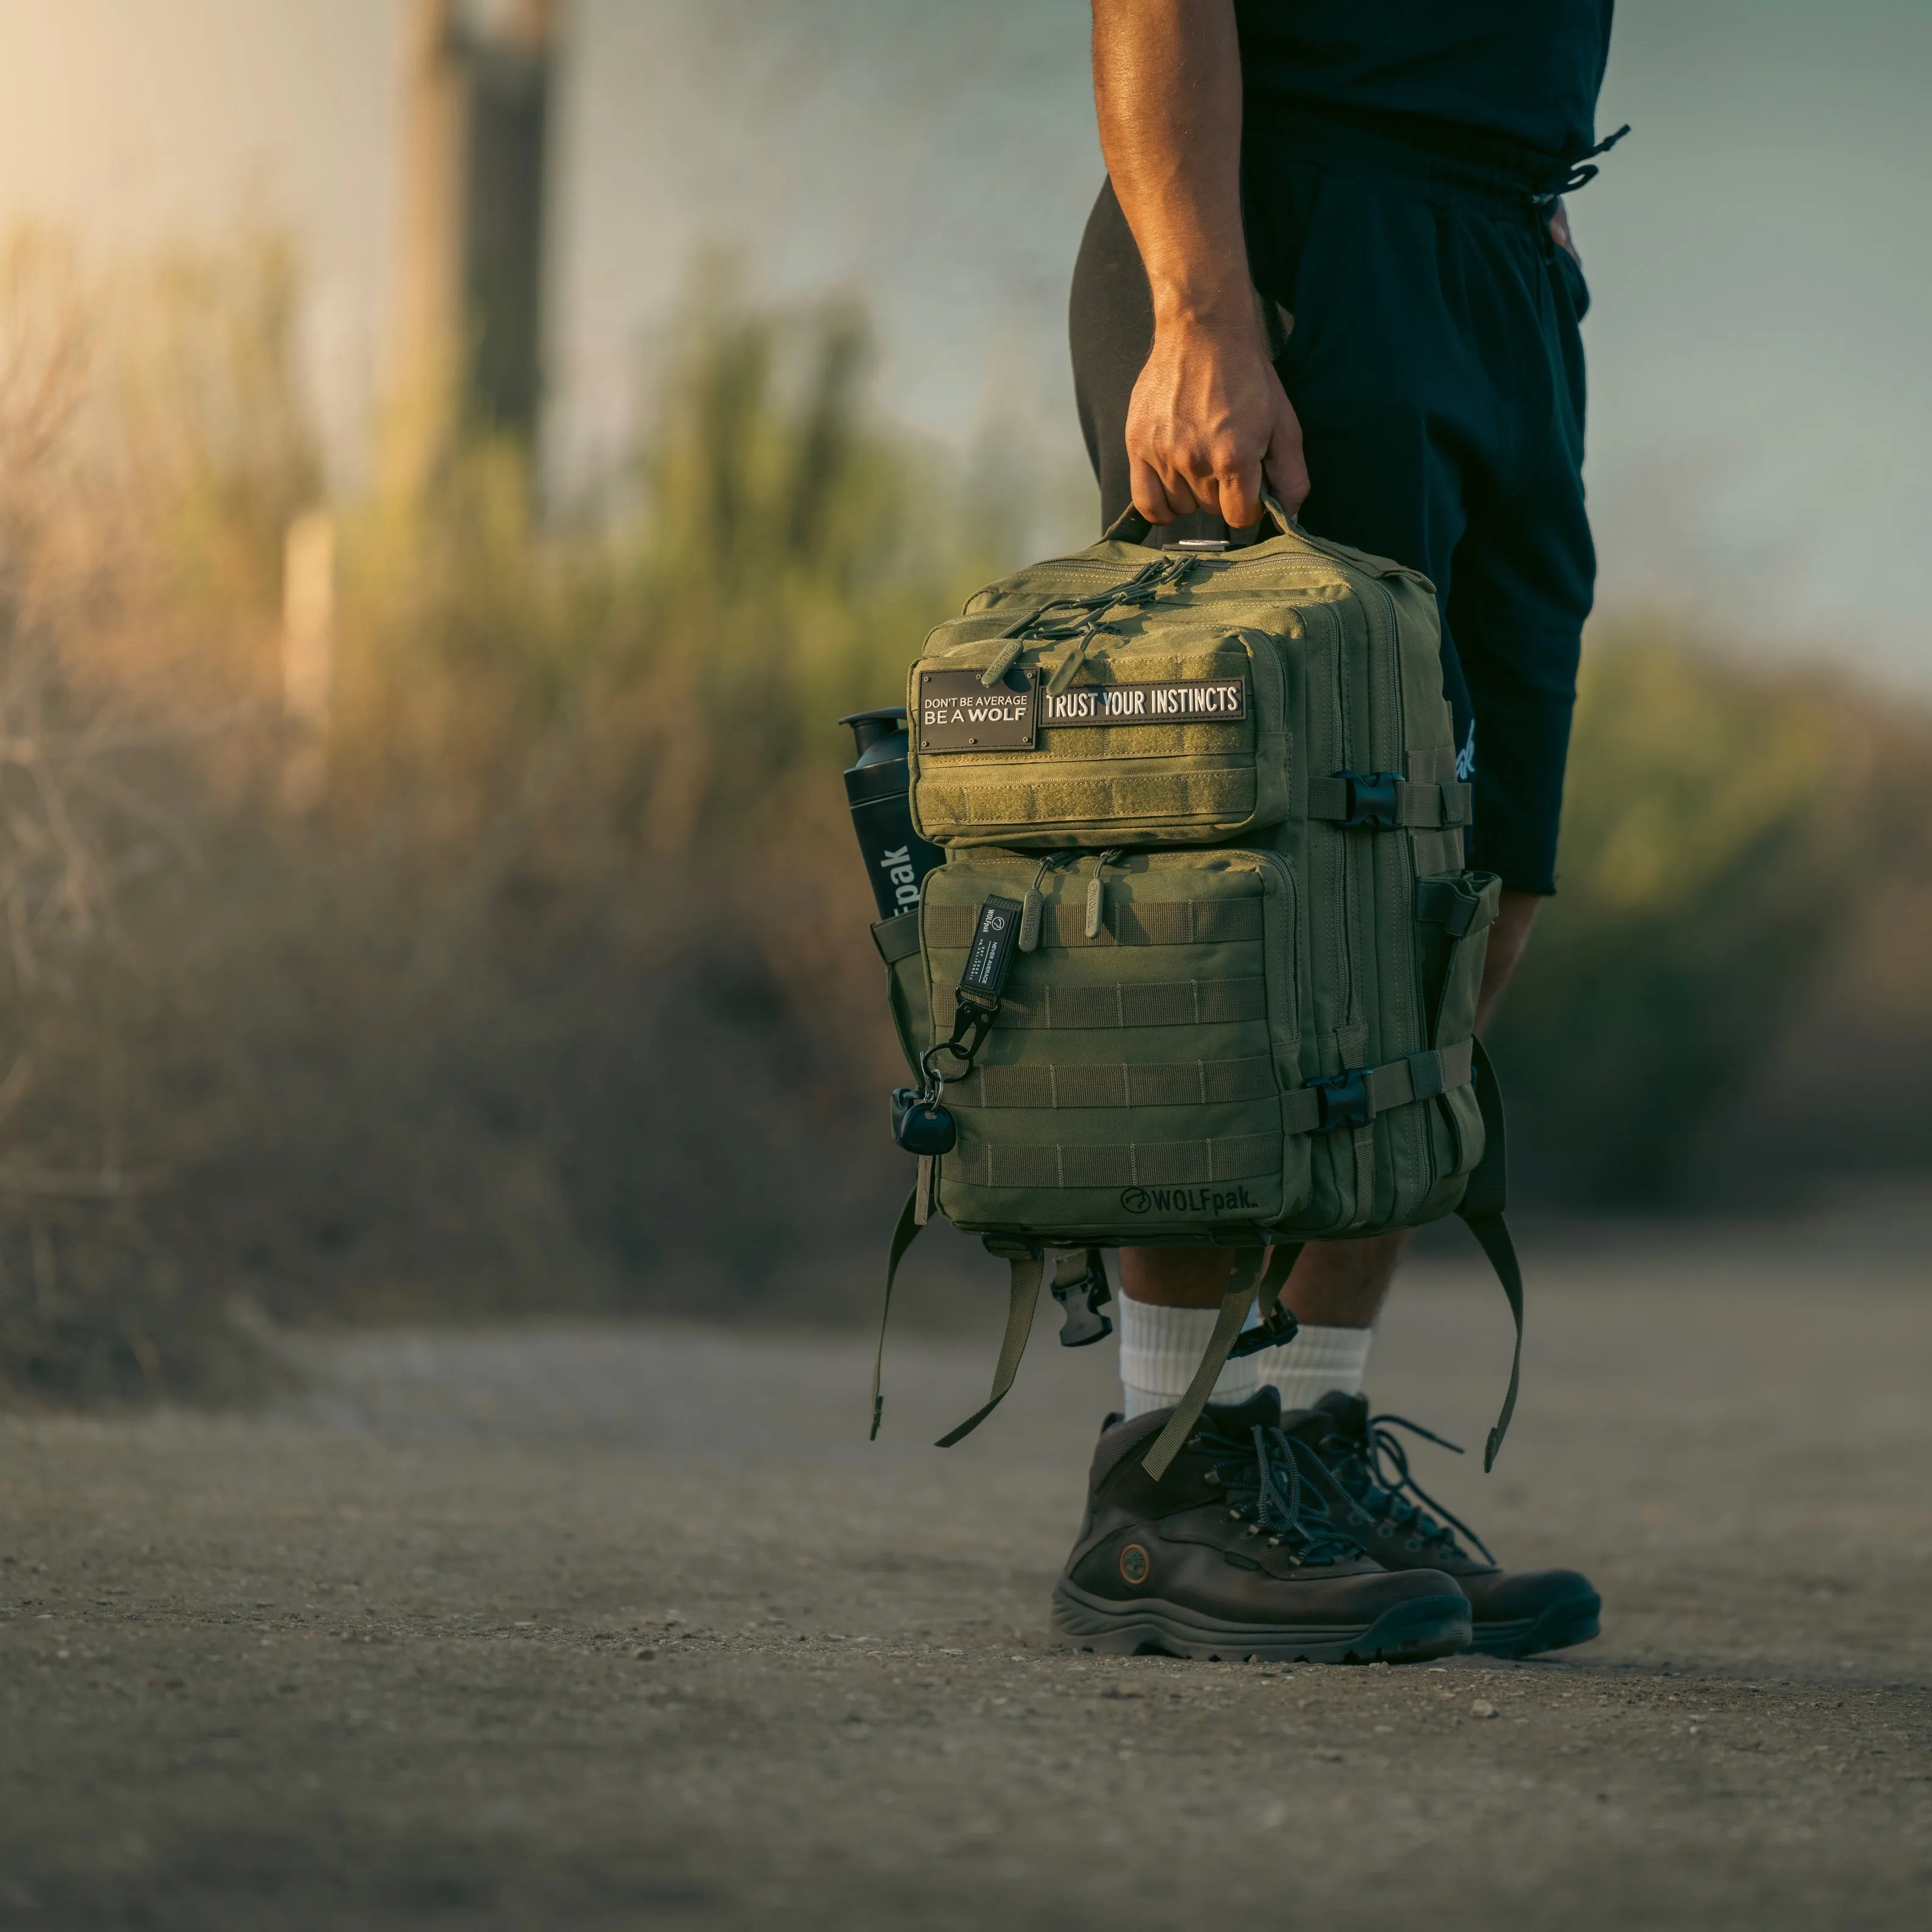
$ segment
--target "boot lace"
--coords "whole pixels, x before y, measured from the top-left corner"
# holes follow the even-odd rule
[[[1210,1479],[1227,1493],[1229,1517],[1246,1523],[1245,1536],[1264,1540],[1265,1547],[1286,1549],[1296,1564],[1318,1566],[1354,1558],[1361,1554],[1360,1545],[1334,1523],[1323,1498],[1301,1466],[1305,1456],[1317,1481],[1326,1473],[1310,1448],[1275,1429],[1256,1425],[1244,1438],[1208,1422],[1192,1440],[1212,1459]]]
[[[1369,1418],[1363,1443],[1338,1434],[1324,1438],[1324,1446],[1335,1459],[1328,1464],[1330,1474],[1368,1513],[1424,1544],[1438,1544],[1459,1555],[1456,1538],[1459,1533],[1492,1565],[1496,1560],[1477,1534],[1424,1490],[1409,1468],[1405,1444],[1391,1431],[1400,1427],[1461,1455],[1462,1448],[1405,1418],[1386,1414]]]

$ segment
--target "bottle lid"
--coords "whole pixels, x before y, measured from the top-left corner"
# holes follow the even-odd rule
[[[907,712],[904,706],[862,712],[842,717],[836,722],[853,729],[856,752],[861,760],[872,747],[882,740],[905,731]]]

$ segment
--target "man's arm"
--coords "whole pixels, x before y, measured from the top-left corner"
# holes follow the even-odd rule
[[[1240,203],[1241,75],[1233,0],[1093,0],[1094,80],[1100,141],[1112,181],[1148,272],[1153,298],[1155,342],[1132,397],[1126,431],[1134,504],[1154,524],[1206,508],[1238,529],[1259,520],[1263,478],[1292,513],[1310,490],[1298,421],[1268,358],[1250,283]]]

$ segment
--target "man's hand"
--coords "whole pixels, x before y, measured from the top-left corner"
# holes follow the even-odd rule
[[[1157,326],[1154,347],[1132,395],[1126,430],[1133,502],[1142,514],[1157,525],[1202,509],[1218,514],[1233,529],[1246,529],[1261,520],[1264,482],[1292,516],[1310,492],[1300,427],[1250,314],[1216,327],[1192,320]]]
[[[1238,529],[1259,521],[1264,478],[1292,513],[1309,493],[1300,425],[1268,356],[1250,276],[1240,203],[1241,69],[1233,0],[1093,0],[1095,89],[1101,142],[1112,181],[1148,273],[1155,322],[1154,345],[1132,397],[1126,430],[1134,504],[1154,524],[1207,509]]]
[[[1554,203],[1550,218],[1550,230],[1553,241],[1576,264],[1580,269],[1582,267],[1580,255],[1575,245],[1564,202],[1559,197]]]

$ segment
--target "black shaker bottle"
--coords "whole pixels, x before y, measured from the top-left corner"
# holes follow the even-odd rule
[[[856,763],[844,776],[856,832],[882,920],[917,905],[920,880],[944,861],[941,850],[917,836],[913,828],[909,799],[908,736],[903,706],[854,713],[838,721],[854,730],[857,753]]]

